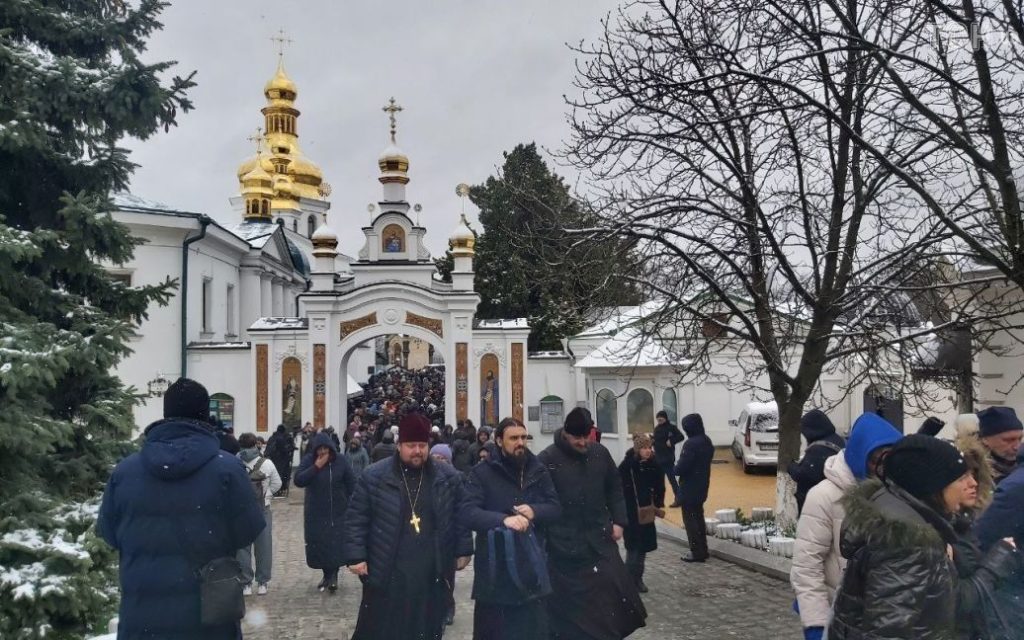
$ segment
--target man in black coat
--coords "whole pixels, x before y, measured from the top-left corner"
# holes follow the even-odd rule
[[[714,445],[705,433],[703,422],[700,414],[689,414],[682,419],[682,428],[687,437],[674,470],[679,479],[680,487],[680,500],[684,524],[691,553],[681,559],[686,562],[705,562],[709,556],[707,544],[706,525],[704,515],[704,504],[708,496],[711,466],[714,455]]]
[[[469,472],[466,483],[466,496],[461,509],[460,518],[464,526],[476,532],[475,572],[472,596],[476,602],[474,614],[474,640],[529,640],[548,637],[546,605],[540,593],[524,594],[517,588],[500,556],[495,558],[494,573],[491,572],[489,531],[508,528],[519,533],[527,533],[532,526],[542,527],[557,520],[563,512],[548,471],[527,448],[527,430],[524,424],[515,418],[504,418],[495,430],[494,456],[477,465]]]
[[[836,433],[836,429],[825,413],[818,409],[813,409],[802,417],[800,425],[802,434],[808,444],[803,457],[800,461],[790,463],[786,471],[797,484],[795,495],[798,507],[798,513],[802,512],[804,502],[809,491],[824,479],[824,466],[827,459],[843,450],[845,443],[844,438]]]
[[[292,461],[295,449],[294,440],[283,424],[279,424],[274,434],[270,436],[265,449],[264,454],[273,464],[282,480],[282,486],[276,495],[281,496],[287,495],[291,473]]]
[[[549,625],[552,639],[573,639],[616,640],[626,637],[644,624],[647,614],[635,585],[620,557],[617,544],[628,521],[620,476],[611,455],[600,443],[587,441],[592,419],[587,409],[575,408],[567,415],[564,427],[554,434],[554,443],[537,456],[553,480],[563,511],[563,516],[546,528],[549,557],[549,568],[553,593],[548,600]]]
[[[430,422],[422,415],[413,413],[403,417],[399,425],[399,442],[397,456],[370,465],[359,477],[346,514],[343,537],[343,552],[351,572],[359,576],[363,584],[363,595],[353,640],[403,640],[410,638],[437,640],[441,638],[448,606],[448,587],[446,580],[453,565],[459,571],[468,565],[473,551],[471,533],[457,523],[457,511],[463,499],[462,476],[447,465],[435,464],[429,454]]]
[[[265,526],[262,503],[257,500],[243,463],[236,457],[223,454],[208,419],[208,394],[204,387],[191,379],[180,378],[164,393],[164,419],[147,426],[141,450],[125,458],[115,467],[104,493],[97,523],[98,534],[119,552],[120,602],[119,639],[152,638],[211,640],[234,640],[241,637],[239,622],[213,626],[201,625],[199,568],[215,558],[234,557],[238,549],[251,545]]]
[[[677,480],[673,472],[674,465],[676,460],[675,446],[684,440],[684,436],[677,426],[668,421],[668,413],[663,410],[656,414],[656,424],[653,434],[653,448],[655,462],[668,478],[673,491],[674,502],[670,505],[670,509],[680,507],[680,488]]]

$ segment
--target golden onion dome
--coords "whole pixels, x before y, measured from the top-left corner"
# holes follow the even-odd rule
[[[252,171],[258,164],[266,173],[271,173],[275,170],[272,162],[268,156],[260,154],[252,156],[241,163],[237,171],[237,177],[239,181],[243,181],[246,175]]]
[[[297,95],[297,88],[295,84],[286,74],[283,65],[283,61],[279,61],[279,65],[275,74],[266,84],[264,88],[264,93],[268,99],[279,98],[294,100]]]
[[[476,238],[469,226],[464,214],[461,214],[459,223],[449,239],[449,244],[454,254],[472,255],[474,252]]]
[[[262,162],[253,162],[253,167],[240,178],[243,183],[265,182],[269,184],[274,180],[271,174],[262,167]]]
[[[292,157],[290,168],[290,172],[299,175],[312,177],[318,180],[322,180],[322,171],[318,165],[296,152]]]
[[[390,173],[394,172],[403,173],[407,172],[409,167],[409,160],[402,150],[392,143],[382,152],[378,159],[378,165],[381,171],[385,173]]]
[[[286,197],[291,196],[293,192],[292,182],[286,177],[279,175],[274,181],[274,188],[281,196]]]

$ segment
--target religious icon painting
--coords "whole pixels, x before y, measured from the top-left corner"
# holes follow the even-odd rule
[[[480,361],[481,384],[480,389],[480,417],[482,425],[496,427],[500,420],[500,373],[498,360],[496,354],[485,354]]]

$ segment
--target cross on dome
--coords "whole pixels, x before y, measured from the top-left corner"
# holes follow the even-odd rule
[[[257,126],[256,130],[256,134],[248,136],[246,140],[256,145],[256,152],[258,156],[262,149],[262,143],[264,139],[262,127]]]
[[[282,28],[278,30],[278,35],[270,37],[270,40],[276,44],[278,51],[277,51],[279,59],[283,58],[283,54],[285,45],[295,43],[292,39],[285,37],[285,32]]]
[[[395,98],[391,97],[389,101],[389,104],[381,109],[388,114],[390,123],[390,140],[393,145],[396,141],[396,113],[403,111],[403,107],[397,104]]]

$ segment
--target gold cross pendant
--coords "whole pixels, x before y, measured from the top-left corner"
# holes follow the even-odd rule
[[[416,534],[420,534],[420,523],[421,519],[413,511],[413,515],[410,520],[410,524],[412,524],[414,528]]]

